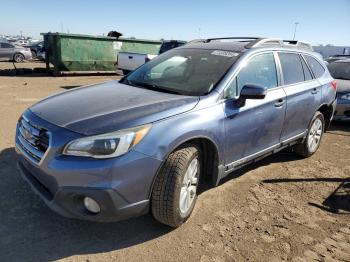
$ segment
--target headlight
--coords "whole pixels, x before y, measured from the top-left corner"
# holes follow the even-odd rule
[[[63,150],[63,154],[67,155],[78,156],[83,156],[97,158],[110,158],[119,156],[127,153],[130,149],[132,147],[139,143],[148,132],[151,128],[151,124],[143,126],[127,129],[105,134],[87,137],[82,138],[74,140],[68,143]]]
[[[350,93],[348,93],[343,95],[342,94],[341,99],[347,100],[350,100]]]

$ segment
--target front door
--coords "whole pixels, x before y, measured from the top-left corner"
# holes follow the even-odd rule
[[[225,145],[226,164],[231,164],[235,162],[239,165],[243,161],[256,156],[267,150],[279,145],[286,109],[286,96],[284,90],[278,86],[278,79],[274,54],[271,52],[256,55],[250,59],[237,75],[226,90],[225,95],[228,99],[224,102],[226,118],[224,122],[225,126]],[[235,101],[243,86],[248,83],[260,85],[269,88],[265,98],[260,100],[247,100],[243,107],[237,107]]]

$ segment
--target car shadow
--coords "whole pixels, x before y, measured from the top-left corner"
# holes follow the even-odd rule
[[[0,152],[0,252],[2,261],[48,261],[62,259],[73,255],[103,253],[122,249],[140,244],[162,236],[172,231],[172,229],[157,222],[149,215],[114,223],[96,223],[64,218],[51,211],[31,190],[21,177],[16,167],[16,154],[14,148],[8,148]],[[274,163],[288,162],[302,159],[295,154],[287,151],[283,151],[231,173],[222,180],[221,184],[241,176],[256,168]],[[206,191],[209,186],[200,192]]]
[[[49,210],[41,200],[31,191],[29,186],[21,178],[16,166],[16,154],[14,148],[8,148],[0,152],[0,247],[1,261],[49,261],[56,260],[79,254],[89,254],[106,252],[121,249],[140,244],[159,237],[171,231],[172,229],[157,222],[149,215],[114,223],[96,223],[64,218]]]
[[[60,86],[60,88],[68,90],[80,87],[82,85],[69,85],[65,86]]]
[[[261,181],[264,183],[271,183],[275,184],[282,183],[294,183],[303,182],[301,183],[310,182],[341,183],[321,204],[310,202],[309,201],[309,205],[322,209],[322,210],[336,214],[350,214],[350,177],[346,178],[297,178],[289,179],[285,178],[281,179],[269,179]]]
[[[327,132],[328,133],[344,136],[350,136],[350,122],[338,121],[333,121],[330,126]],[[346,132],[349,134],[339,133],[339,130],[341,132]]]
[[[228,181],[239,177],[251,171],[260,167],[269,165],[273,163],[279,163],[296,161],[304,159],[302,157],[294,153],[289,149],[287,149],[274,154],[255,162],[247,165],[239,169],[234,171],[229,174],[224,178],[221,180],[220,184],[226,183]]]

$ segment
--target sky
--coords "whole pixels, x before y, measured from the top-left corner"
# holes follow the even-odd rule
[[[79,34],[105,35],[112,30],[122,32],[125,37],[133,37],[147,39],[171,39],[188,40],[201,38],[237,36],[256,36],[289,39],[293,38],[295,23],[298,22],[296,35],[296,39],[307,41],[315,45],[321,44],[350,45],[350,0],[217,0],[183,0],[169,1],[149,0],[145,1],[137,0],[132,1],[82,0],[37,0],[33,2],[29,1],[12,0],[1,4],[0,27],[0,35],[20,35],[21,31],[23,35],[37,37],[43,32],[67,32]]]

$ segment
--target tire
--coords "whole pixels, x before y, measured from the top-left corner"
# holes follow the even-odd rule
[[[294,146],[294,152],[306,158],[312,156],[318,149],[320,145],[323,135],[325,128],[325,122],[323,114],[318,111],[317,111],[311,121],[308,130],[307,135],[303,142]]]
[[[197,198],[198,184],[200,179],[201,169],[201,162],[200,151],[195,145],[188,145],[187,147],[183,147],[171,153],[161,168],[154,184],[152,195],[151,207],[154,218],[160,222],[175,228],[178,227],[186,221],[190,216],[194,208]],[[192,180],[190,177],[192,173]]]
[[[24,62],[25,58],[23,54],[19,53],[15,53],[13,57],[13,59],[15,62],[20,63]]]
[[[122,70],[124,76],[130,73],[132,71],[128,70]]]

